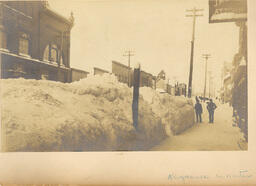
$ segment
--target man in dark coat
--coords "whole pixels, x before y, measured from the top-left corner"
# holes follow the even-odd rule
[[[202,121],[201,115],[202,113],[202,106],[198,99],[196,100],[197,104],[196,102],[194,109],[195,108],[196,114],[197,124],[200,120],[200,124]]]
[[[217,107],[215,103],[214,104],[211,98],[209,103],[208,101],[207,109],[209,113],[209,123],[213,123],[214,121],[214,112]]]

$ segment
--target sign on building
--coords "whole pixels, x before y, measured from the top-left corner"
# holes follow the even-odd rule
[[[246,20],[247,20],[247,0],[209,0],[209,23],[231,22]]]

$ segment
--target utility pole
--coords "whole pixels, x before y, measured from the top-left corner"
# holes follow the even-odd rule
[[[211,75],[211,71],[207,72],[209,73],[209,99],[211,96],[211,77],[212,79]]]
[[[210,56],[210,54],[204,54],[202,55],[204,59],[205,57],[205,78],[204,91],[204,99],[206,95],[206,88],[207,74],[207,63]]]
[[[138,125],[139,108],[139,97],[140,81],[140,65],[139,63],[135,66],[134,71],[134,75],[133,73],[134,78],[133,95],[132,109],[133,119],[133,124],[136,130]]]
[[[185,10],[188,12],[192,12],[192,16],[190,13],[190,15],[186,15],[186,17],[192,17],[193,19],[193,28],[192,33],[191,48],[190,65],[189,79],[188,90],[188,97],[190,98],[192,94],[192,85],[193,69],[193,62],[194,48],[195,32],[195,27],[196,17],[200,16],[204,16],[201,14],[197,14],[197,12],[202,11],[204,10],[202,9],[197,9],[194,7],[193,9]]]
[[[131,56],[134,56],[134,52],[129,50],[130,51],[125,51],[125,54],[122,56],[128,57],[128,69],[129,67],[128,72],[128,87],[132,86],[131,85],[130,80],[130,60]]]
[[[213,96],[215,99],[215,87],[214,78],[212,79],[213,89]]]

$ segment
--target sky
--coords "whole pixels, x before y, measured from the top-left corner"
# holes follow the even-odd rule
[[[208,0],[71,0],[49,0],[50,7],[57,12],[67,17],[73,12],[75,20],[75,24],[71,33],[71,52],[70,63],[72,67],[92,72],[94,66],[111,71],[111,60],[119,61],[124,64],[128,64],[128,59],[122,55],[128,50],[133,50],[135,55],[131,57],[131,67],[140,62],[142,71],[143,70],[156,75],[162,70],[166,71],[166,75],[172,82],[176,81],[188,84],[192,33],[192,18],[184,16],[187,14],[186,9],[190,9],[194,7],[205,9],[201,13],[205,16],[196,18],[193,78],[193,92],[203,92],[204,85],[205,63],[205,59],[202,58],[202,54],[211,54],[211,58],[208,61],[208,69],[211,73],[214,79],[214,85],[217,91],[221,84],[221,71],[224,61],[231,62],[238,49],[239,30],[234,22],[209,24],[208,21]]]

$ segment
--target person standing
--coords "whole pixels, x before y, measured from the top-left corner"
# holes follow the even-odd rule
[[[197,96],[195,98],[197,103],[199,100]]]
[[[196,115],[197,123],[200,122],[201,124],[202,120],[201,116],[202,112],[202,106],[198,99],[196,99],[197,104],[196,102],[195,107]]]
[[[208,101],[207,109],[209,113],[209,123],[213,123],[214,121],[214,112],[217,107],[216,105],[212,100],[211,98],[209,103]]]

